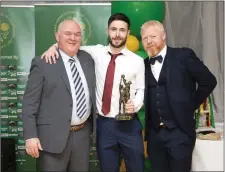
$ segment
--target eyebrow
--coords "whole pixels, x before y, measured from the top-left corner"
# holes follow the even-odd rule
[[[122,28],[112,27],[109,29],[121,29],[126,30],[126,28]]]
[[[66,33],[70,33],[77,34],[81,34],[80,30],[79,32],[66,31],[64,32]]]

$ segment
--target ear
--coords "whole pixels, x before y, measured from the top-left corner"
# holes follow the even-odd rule
[[[106,31],[107,36],[109,36],[109,28],[107,28]]]
[[[59,41],[59,33],[57,31],[55,34],[55,38],[58,43]]]
[[[130,30],[128,30],[128,35],[130,35]]]
[[[166,40],[166,32],[163,32],[162,35],[162,39],[165,40]]]

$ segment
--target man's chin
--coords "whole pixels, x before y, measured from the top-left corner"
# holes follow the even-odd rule
[[[124,46],[124,44],[120,43],[121,44],[116,44],[112,43],[111,46],[115,48],[120,48]]]
[[[149,57],[152,57],[157,56],[160,51],[156,50],[150,50],[152,51],[148,50],[147,49],[147,53]]]
[[[123,46],[122,45],[111,45],[115,48],[119,48]]]
[[[148,56],[148,57],[152,57],[152,53],[150,51],[146,51],[146,52]]]
[[[72,50],[67,52],[66,54],[70,56],[75,56],[77,54],[78,50],[79,49],[75,50]]]

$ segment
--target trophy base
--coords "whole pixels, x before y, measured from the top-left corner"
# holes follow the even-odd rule
[[[132,114],[119,114],[117,115],[116,115],[115,119],[121,121],[125,120],[129,120],[133,119],[134,115]]]

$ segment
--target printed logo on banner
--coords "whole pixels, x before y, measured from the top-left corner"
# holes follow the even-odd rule
[[[23,125],[22,121],[17,121],[17,125],[18,129],[17,127],[18,131],[18,135],[19,137],[23,137]]]
[[[17,121],[11,121],[9,122],[8,131],[8,136],[13,136],[14,137],[18,136],[18,132]]]
[[[79,11],[80,12],[73,11],[69,11],[65,13],[64,13],[61,15],[60,15],[55,24],[54,28],[54,32],[56,32],[58,28],[58,26],[62,21],[67,20],[73,20],[75,21],[80,25],[83,37],[82,39],[82,43],[85,45],[88,41],[91,35],[91,26],[89,21],[85,15],[83,14]]]
[[[1,137],[8,137],[8,119],[1,119]]]
[[[25,87],[26,89],[26,84],[17,84],[17,95],[23,95],[24,93]]]
[[[26,77],[29,75],[29,71],[28,73],[27,70],[24,66],[17,66],[17,76],[21,76]]]
[[[7,119],[8,117],[8,102],[1,102],[0,115],[1,113],[1,119]]]
[[[22,103],[21,102],[17,102],[17,112],[18,114],[22,113]],[[19,116],[18,115],[18,117],[19,117]]]
[[[1,65],[0,66],[1,80],[0,81],[3,82],[7,81],[8,71],[7,70],[7,66]]]
[[[10,100],[17,100],[17,84],[8,84],[8,95],[7,99]]]
[[[7,81],[17,81],[17,69],[16,65],[8,65],[8,76]]]
[[[11,44],[12,41],[15,35],[15,26],[11,19],[6,15],[2,13],[0,15],[0,49],[1,49]]]
[[[1,101],[7,101],[8,99],[8,84],[6,83],[1,82],[0,86],[1,94]]]
[[[17,102],[9,102],[8,105],[8,118],[18,118],[17,113]]]

